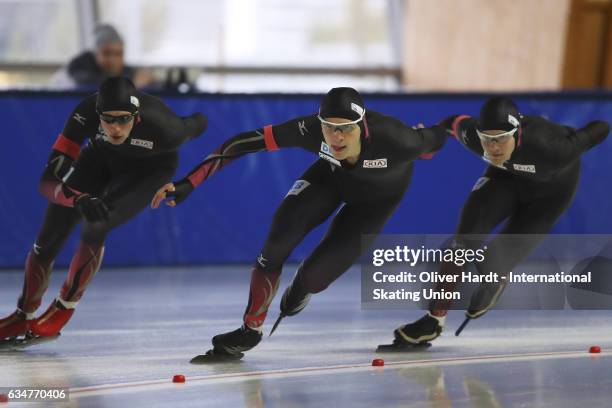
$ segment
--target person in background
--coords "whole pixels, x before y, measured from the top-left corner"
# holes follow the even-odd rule
[[[55,74],[50,83],[51,87],[63,89],[97,89],[104,80],[110,77],[119,76],[126,77],[133,81],[137,88],[147,87],[154,81],[150,72],[136,69],[125,64],[124,55],[125,45],[123,39],[115,28],[108,24],[99,24],[94,31],[94,49],[84,51],[72,59],[68,64]]]

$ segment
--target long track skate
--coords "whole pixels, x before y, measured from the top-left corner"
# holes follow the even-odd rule
[[[395,341],[390,344],[382,344],[377,347],[376,352],[379,353],[403,353],[418,352],[423,351],[429,348],[432,344],[428,342],[415,344],[401,343]]]
[[[209,349],[205,354],[199,355],[191,359],[190,364],[208,364],[227,363],[231,363],[240,362],[244,355],[245,354],[241,352],[236,354],[231,354],[223,352],[216,351],[213,349]]]
[[[7,351],[19,351],[28,348],[32,346],[54,341],[60,336],[60,332],[56,335],[52,336],[47,336],[43,337],[34,335],[30,331],[23,336],[15,337],[3,340],[0,340],[0,351],[4,352]]]

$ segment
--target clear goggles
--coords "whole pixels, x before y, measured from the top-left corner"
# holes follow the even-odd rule
[[[323,128],[328,131],[333,132],[338,131],[342,133],[350,133],[358,127],[358,123],[362,121],[365,113],[365,110],[359,119],[353,121],[340,123],[336,123],[327,121],[320,116],[320,113],[318,116]]]
[[[518,130],[518,127],[511,130],[503,133],[494,135],[481,132],[477,129],[476,131],[479,138],[482,142],[504,143],[510,140]]]
[[[135,112],[131,114],[117,116],[100,113],[99,112],[100,119],[106,123],[110,124],[117,123],[122,125],[125,124],[129,123],[137,114],[138,116],[138,111]]]

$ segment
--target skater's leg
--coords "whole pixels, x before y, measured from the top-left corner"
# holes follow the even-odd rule
[[[104,253],[104,242],[108,233],[115,227],[124,223],[139,213],[142,209],[146,208],[151,198],[160,186],[171,180],[175,167],[171,163],[167,166],[161,165],[155,168],[143,168],[119,175],[109,182],[104,199],[111,209],[108,221],[92,223],[83,222],[81,242],[71,261],[68,275],[62,287],[58,298],[50,306],[45,313],[31,325],[32,332],[40,336],[51,336],[57,334],[69,321],[77,304],[82,297],[85,290],[100,268]]]
[[[324,222],[341,203],[335,194],[330,194],[325,187],[311,185],[299,195],[291,195],[286,197],[274,216],[270,232],[261,253],[253,267],[248,304],[244,316],[244,323],[249,327],[257,330],[261,330],[269,306],[276,292],[283,264],[294,249],[312,229]]]
[[[484,239],[496,226],[516,212],[518,205],[518,194],[514,179],[509,175],[495,169],[490,169],[475,184],[462,210],[458,227],[454,239],[454,244],[465,248],[478,249]],[[440,323],[444,325],[444,319],[451,304],[451,300],[436,300],[429,305],[430,314],[439,318]],[[450,262],[440,264],[440,274],[458,276],[464,268]],[[459,279],[455,281],[443,282],[436,285],[434,290],[438,292],[444,290],[450,292],[456,289]]]
[[[315,294],[324,290],[350,268],[363,252],[363,248],[369,247],[376,235],[378,235],[401,201],[401,197],[394,197],[383,201],[360,204],[347,204],[340,210],[330,225],[323,239],[310,255],[304,260],[303,264],[299,269],[294,281],[299,280],[304,291],[311,294]],[[368,242],[362,241],[368,238]]]
[[[315,251],[305,261],[293,280],[301,279],[301,283],[306,282],[305,295],[322,290],[343,273],[359,256],[361,252],[361,234],[377,234],[399,203],[399,198],[379,204],[369,204],[361,206],[346,206],[342,208],[332,222],[324,238]],[[261,333],[245,325],[234,331],[213,337],[214,348],[205,355],[198,356],[191,361],[195,363],[214,362],[226,355],[231,359],[242,357],[242,352],[253,348],[261,339]],[[275,223],[280,223],[272,227],[273,232],[278,226],[278,231],[282,231],[281,224],[284,212],[287,216],[299,214],[302,220],[306,219],[305,214],[317,206],[317,216],[308,217],[317,223],[309,223],[307,229],[301,229],[300,238],[325,219],[323,209],[330,215],[339,203],[335,199],[328,201],[328,207],[320,207],[325,201],[320,192],[309,197],[309,206],[305,201],[292,199],[287,203],[287,197],[279,209],[279,218],[275,217]],[[293,206],[304,203],[304,212]],[[306,280],[302,277],[311,275],[312,279]],[[293,282],[290,287],[297,287]],[[295,240],[295,245],[300,240]],[[312,188],[311,193],[316,191]]]
[[[41,304],[42,297],[47,289],[52,266],[55,258],[63,246],[66,240],[80,219],[78,212],[74,208],[60,206],[55,204],[49,204],[46,211],[44,221],[35,243],[27,255],[25,270],[25,278],[22,293],[18,302],[18,308],[28,315],[33,314]]]
[[[22,310],[25,317],[33,320],[33,314],[40,305],[41,299],[47,287],[53,262],[57,254],[61,249],[65,241],[80,218],[76,209],[53,204],[48,204],[43,225],[35,243],[26,260],[24,286],[18,302],[18,310]],[[76,178],[80,178],[84,182],[77,191],[86,192],[92,192],[86,188],[93,189],[100,186],[100,174],[104,173],[94,149],[89,147],[84,149],[77,161],[78,169],[72,172]],[[35,325],[35,321],[28,322],[28,329]]]
[[[340,204],[340,198],[333,186],[328,163],[319,160],[296,182],[276,211],[266,242],[252,269],[248,303],[243,318],[243,326],[234,331],[218,335],[213,338],[214,353],[241,356],[241,353],[255,347],[261,340],[264,320],[278,287],[282,266],[293,250],[311,230],[326,220]]]
[[[484,237],[488,234],[499,224],[514,213],[518,206],[518,192],[512,176],[495,169],[489,169],[475,184],[462,210],[458,227],[452,244],[471,249],[479,247]],[[441,333],[445,323],[445,319],[451,304],[451,300],[435,300],[430,303],[428,313],[416,321],[398,327],[394,332],[394,344],[399,348],[406,345],[424,344],[438,337]],[[450,262],[440,264],[440,274],[456,276],[460,275],[463,267]],[[434,290],[439,292],[443,290],[449,292],[454,291],[459,283],[452,280],[438,283]]]
[[[381,231],[387,221],[399,204],[401,197],[395,197],[384,201],[361,204],[347,204],[339,212],[330,225],[324,237],[320,243],[299,267],[293,280],[285,291],[281,300],[281,314],[275,325],[275,328],[283,317],[295,315],[305,308],[312,294],[321,292],[345,272],[358,258],[362,252],[362,248],[368,247],[371,242],[361,242],[367,234],[370,241]]]
[[[261,252],[253,266],[248,303],[244,315],[244,322],[247,327],[256,330],[261,331],[270,304],[277,290],[282,267],[286,260],[294,249],[310,231],[325,221],[337,209],[341,202],[333,182],[329,165],[320,159],[312,165],[292,187],[275,213],[268,236]]]
[[[520,204],[518,210],[509,218],[507,223],[501,231],[488,243],[487,258],[483,266],[486,270],[506,275],[525,259],[540,243],[552,228],[558,219],[571,204],[574,195],[576,180],[568,179],[566,185],[557,186],[546,195],[546,186],[540,187],[536,198]],[[480,317],[493,307],[501,295],[506,285],[504,280],[502,284],[490,283],[482,283],[471,297],[470,305],[466,314],[471,319]]]
[[[517,208],[509,218],[503,229],[488,243],[487,256],[484,262],[480,266],[485,271],[493,271],[501,275],[506,275],[531,253],[553,226],[556,221],[572,202],[576,189],[579,177],[579,168],[567,172],[565,176],[555,181],[548,183],[541,183],[517,179],[515,184],[518,192],[518,203]],[[497,303],[507,284],[507,280],[502,280],[497,283],[482,283],[474,292],[471,297],[465,320],[455,334],[459,335],[469,320],[481,317]]]
[[[34,313],[40,305],[44,294],[47,289],[54,259],[72,230],[80,218],[78,214],[74,209],[53,204],[49,204],[46,211],[42,227],[32,248],[28,253],[25,266],[23,288],[17,304],[17,310],[6,318],[0,320],[0,340],[23,335],[27,332],[34,317]]]

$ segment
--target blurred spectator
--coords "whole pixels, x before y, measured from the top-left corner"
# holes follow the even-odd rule
[[[132,67],[125,65],[124,60],[124,43],[122,38],[114,27],[108,24],[100,24],[94,30],[95,50],[86,50],[72,59],[67,66],[58,71],[51,80],[50,86],[55,88],[70,89],[80,88],[95,89],[108,77],[121,75],[130,78],[138,88],[145,87],[152,82],[152,75],[147,71],[138,71]]]

